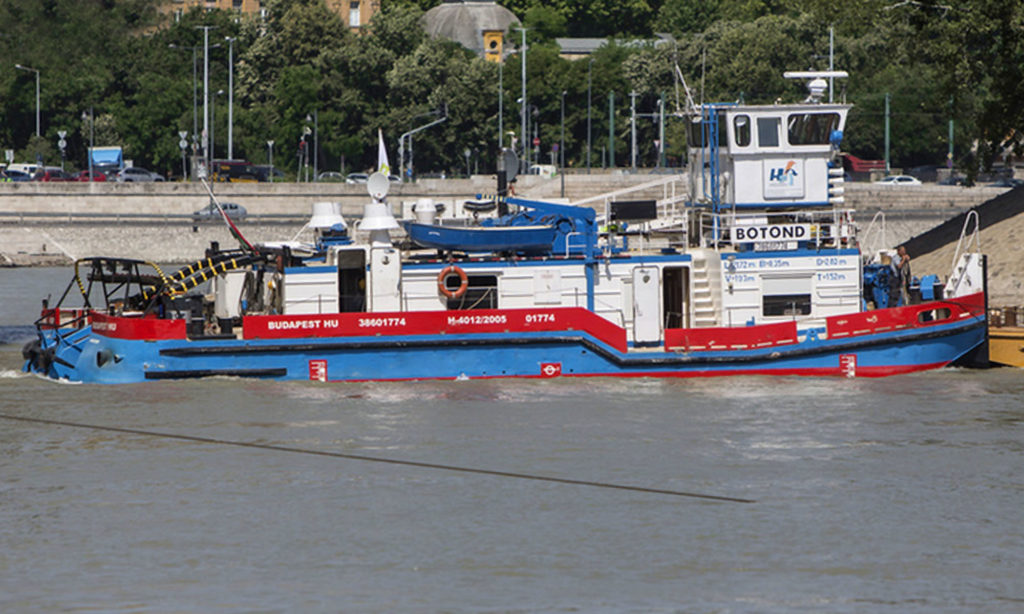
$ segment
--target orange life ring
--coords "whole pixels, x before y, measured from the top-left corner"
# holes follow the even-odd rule
[[[466,274],[460,267],[453,265],[449,265],[440,271],[437,278],[438,288],[441,293],[449,298],[458,298],[464,295],[468,287],[468,278]],[[458,289],[454,291],[447,288],[445,281],[450,273],[457,274],[460,280],[460,285]]]

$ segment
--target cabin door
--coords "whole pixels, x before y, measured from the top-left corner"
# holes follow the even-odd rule
[[[663,272],[663,306],[664,328],[689,328],[689,322],[687,304],[687,291],[689,287],[689,270],[685,267],[664,267]]]
[[[337,259],[339,279],[339,312],[362,312],[366,310],[366,253],[362,248],[337,251]]]
[[[661,342],[661,329],[660,308],[661,304],[659,270],[654,267],[638,267],[633,270],[633,310],[634,316],[633,329],[634,343],[641,344],[655,344]]]

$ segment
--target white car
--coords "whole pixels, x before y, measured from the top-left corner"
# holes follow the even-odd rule
[[[877,185],[922,185],[922,182],[913,176],[905,175],[890,175],[873,183]]]
[[[118,172],[116,176],[116,181],[121,182],[142,182],[165,181],[161,175],[140,167],[127,167]]]

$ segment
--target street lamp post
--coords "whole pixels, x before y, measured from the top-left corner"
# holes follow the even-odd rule
[[[498,105],[498,146],[499,156],[504,148],[503,143],[503,62],[504,58],[502,57],[499,63]]]
[[[83,123],[87,118],[90,124],[89,143],[89,149],[87,153],[87,160],[89,175],[89,181],[90,183],[94,181],[92,152],[94,145],[94,122],[93,120],[94,116],[93,107],[90,107],[88,114],[83,110],[82,117]]]
[[[205,162],[205,166],[208,167],[211,159],[209,147],[210,140],[209,107],[209,30],[214,29],[214,26],[196,26],[196,29],[201,29],[204,33],[204,62],[203,81],[204,103],[203,108],[204,112],[202,138],[203,157]]]
[[[587,104],[587,150],[586,154],[587,172],[590,175],[591,167],[591,104],[592,82],[592,74],[593,58],[591,57],[588,64],[588,81]]]
[[[229,57],[228,66],[229,70],[228,89],[228,155],[228,159],[234,159],[233,152],[233,42],[237,39],[233,37],[224,37],[229,45]]]
[[[560,109],[560,119],[561,123],[560,132],[559,159],[559,173],[561,180],[560,196],[564,198],[565,194],[565,163],[564,159],[565,147],[565,97],[568,91],[564,90],[561,92]]]
[[[526,40],[526,28],[518,28],[521,33],[522,46],[521,59],[521,139],[523,146],[523,156],[520,166],[520,172],[525,173],[529,166],[529,136],[527,130],[527,90],[526,55],[527,51]]]
[[[36,69],[18,64],[16,64],[14,68],[35,73],[36,91],[36,135],[37,137],[41,136],[40,123],[40,71]]]
[[[631,164],[632,172],[636,173],[637,169],[637,154],[636,125],[636,98],[639,94],[635,91],[631,91],[629,95],[631,99]]]

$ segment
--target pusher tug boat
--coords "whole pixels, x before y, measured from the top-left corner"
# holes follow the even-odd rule
[[[943,282],[930,274],[902,292],[891,264],[861,254],[851,211],[843,207],[843,171],[838,155],[849,105],[821,102],[825,78],[846,73],[786,74],[810,80],[811,95],[802,103],[768,105],[706,104],[690,112],[688,189],[675,190],[681,176],[657,180],[665,196],[657,200],[624,200],[619,193],[591,203],[562,204],[499,196],[444,205],[427,200],[403,206],[407,238],[397,244],[390,235],[401,227],[386,200],[388,177],[376,173],[368,184],[371,199],[355,232],[351,232],[336,203],[316,203],[311,221],[316,243],[249,244],[225,215],[242,248],[226,251],[213,245],[203,258],[173,273],[135,259],[89,258],[75,262],[73,279],[56,306],[44,305],[36,339],[24,348],[26,370],[57,379],[102,383],[222,376],[325,381],[566,377],[575,376],[689,377],[755,374],[883,376],[943,367],[983,352],[986,339],[985,260],[974,234],[963,233],[951,275]]]

